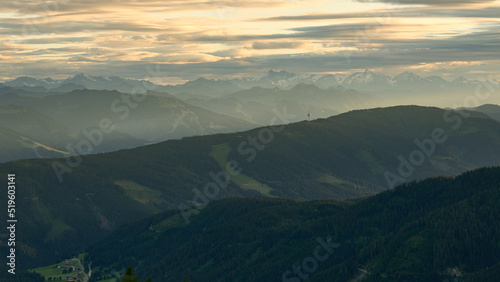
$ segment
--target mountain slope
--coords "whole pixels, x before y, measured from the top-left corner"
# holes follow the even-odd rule
[[[297,115],[289,121],[291,122],[301,121],[307,119],[307,114],[310,113],[314,119],[319,118],[325,118],[336,114],[354,109],[367,108],[372,108],[381,103],[381,101],[367,94],[363,94],[352,90],[345,91],[335,90],[328,90],[322,89],[314,85],[299,84],[290,89],[284,90],[277,88],[270,89],[266,88],[256,87],[226,95],[218,99],[213,99],[209,101],[192,99],[186,101],[213,111],[255,122],[263,125],[267,125],[274,115],[273,110],[287,107],[288,112]]]
[[[50,116],[76,131],[81,131],[82,129],[98,127],[102,119],[108,119],[112,121],[118,132],[126,133],[139,139],[155,142],[187,136],[242,130],[251,128],[252,124],[195,107],[180,101],[166,94],[162,94],[161,97],[150,94],[136,99],[132,96],[114,91],[77,90],[70,93],[45,97],[31,106]]]
[[[38,142],[35,140],[23,136],[17,132],[0,126],[0,162],[5,162],[23,159],[46,158],[64,157],[67,153],[67,152],[54,148],[49,145]]]
[[[5,162],[14,160],[36,158],[46,158],[65,157],[68,153],[64,145],[76,141],[78,135],[52,119],[46,115],[37,112],[29,108],[20,106],[10,105],[12,106],[0,106],[0,123],[2,138],[2,153],[0,156],[0,162]]]
[[[0,158],[0,162],[4,162],[21,159],[48,158],[63,157],[78,154],[73,147],[78,145],[83,140],[89,140],[89,135],[93,135],[97,139],[94,133],[86,135],[82,132],[70,130],[59,122],[44,114],[37,112],[30,108],[16,105],[11,105],[7,106],[0,106],[0,126],[10,130],[6,134],[2,148],[5,152]],[[107,152],[119,149],[137,147],[146,144],[147,142],[119,132],[109,132],[102,140],[99,144],[92,149],[92,153]],[[39,99],[28,98],[28,102],[39,101]],[[88,131],[89,132],[95,132],[95,129]]]
[[[436,178],[405,185],[358,202],[315,201],[309,202],[269,199],[231,199],[212,203],[186,225],[179,214],[168,212],[120,228],[107,239],[90,249],[90,253],[97,275],[132,265],[142,277],[152,277],[154,281],[180,281],[185,275],[193,281],[298,281],[305,279],[312,281],[347,281],[365,278],[361,281],[441,281],[455,278],[459,281],[475,281],[487,277],[499,277],[500,247],[497,234],[500,230],[500,167],[472,171],[454,178]]]
[[[20,106],[12,105],[10,106],[0,106],[0,126],[13,130],[24,136],[38,141],[39,142],[52,145],[62,149],[69,141],[75,141],[76,133],[69,130],[60,123],[55,121],[48,116],[37,112],[30,108]]]
[[[380,187],[390,187],[387,174],[400,176],[406,180],[415,180],[431,176],[446,175],[454,175],[469,169],[490,165],[497,165],[500,159],[500,153],[497,149],[500,143],[499,124],[484,115],[478,114],[466,119],[459,118],[456,113],[433,108],[413,107],[409,106],[355,111],[315,122],[301,122],[285,128],[280,134],[276,134],[272,142],[261,152],[255,157],[258,161],[248,161],[253,155],[248,145],[241,145],[241,140],[229,142],[231,149],[228,159],[236,160],[241,164],[244,171],[261,182],[275,188],[276,195],[295,198],[310,197],[318,191],[334,186],[338,194],[328,196],[333,197],[352,195],[354,188],[376,190]],[[446,140],[440,144],[429,141],[436,130],[442,133]],[[421,149],[423,143],[428,144],[429,149]],[[417,165],[410,165],[410,156]],[[258,132],[254,130],[253,136],[257,136]],[[398,173],[401,166],[404,173]],[[277,191],[287,192],[282,194]]]
[[[42,97],[29,97],[22,94],[10,93],[4,94],[0,103],[7,110],[11,112],[8,118],[3,118],[4,125],[15,130],[19,129],[28,137],[51,146],[67,151],[67,144],[74,147],[83,142],[88,142],[92,137],[101,142],[93,142],[91,150],[80,150],[80,154],[109,152],[121,149],[132,148],[147,144],[189,136],[238,131],[255,127],[256,125],[242,120],[218,114],[187,104],[165,93],[156,93],[152,92],[140,98],[127,94],[123,94],[116,91],[101,91],[84,89],[62,94],[54,94]],[[102,122],[111,128],[104,133],[101,129]],[[16,117],[13,112],[16,107],[20,109]],[[59,125],[52,128],[46,127],[50,123]]]
[[[486,114],[490,116],[494,119],[500,122],[500,106],[492,104],[486,104],[473,109],[476,111],[478,111]]]
[[[0,165],[0,171],[18,173],[19,205],[25,207],[18,212],[19,219],[27,224],[19,228],[25,244],[38,251],[38,255],[25,260],[51,260],[72,250],[77,250],[107,235],[119,225],[169,209],[186,208],[200,208],[200,195],[207,184],[225,186],[213,198],[261,196],[303,199],[340,199],[369,196],[389,188],[385,173],[390,172],[398,176],[399,154],[407,158],[417,147],[413,141],[431,138],[434,128],[441,127],[448,136],[447,142],[437,145],[434,152],[403,181],[413,180],[438,175],[455,175],[472,168],[500,164],[500,124],[480,113],[463,120],[459,128],[453,129],[456,120],[450,123],[443,120],[444,109],[410,106],[355,111],[326,119],[292,124],[281,127],[264,128],[238,133],[186,138],[134,149],[104,154],[53,160],[29,160]],[[241,170],[239,175],[234,174],[234,169]],[[460,114],[451,112],[455,119]],[[231,177],[223,174],[226,169]],[[228,163],[234,168],[228,170]]]

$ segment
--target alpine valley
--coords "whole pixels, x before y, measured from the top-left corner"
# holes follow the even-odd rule
[[[22,77],[4,83],[0,90],[0,172],[15,176],[15,203],[17,281],[124,281],[150,278],[155,281],[280,281],[373,281],[495,281],[500,275],[499,207],[500,193],[500,109],[493,94],[483,105],[471,106],[465,101],[479,89],[496,89],[497,81],[461,80],[449,81],[436,77],[420,77],[409,72],[393,77],[368,71],[347,75],[304,75],[271,71],[259,76],[224,80],[197,79],[180,85],[161,85],[145,81],[80,74],[63,80]],[[7,234],[1,234],[0,251],[11,253]],[[11,279],[7,266],[3,264],[0,279]],[[1,192],[0,201],[7,203],[13,197]],[[8,222],[11,213],[0,213],[0,220]],[[429,95],[434,96],[435,105],[425,105]],[[423,95],[408,95],[408,89],[415,89]],[[440,101],[454,107],[439,107]]]

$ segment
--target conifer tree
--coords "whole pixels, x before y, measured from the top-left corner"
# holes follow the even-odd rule
[[[121,278],[121,282],[139,282],[139,278],[136,277],[133,271],[131,266],[130,266],[128,267],[127,267],[126,271],[123,277]]]

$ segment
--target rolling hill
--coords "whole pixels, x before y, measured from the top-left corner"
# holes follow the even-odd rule
[[[0,106],[0,126],[3,127],[4,141],[1,148],[4,152],[0,157],[0,162],[4,162],[22,159],[65,157],[78,154],[75,151],[74,146],[83,140],[87,140],[87,136],[81,132],[74,131],[69,129],[61,123],[44,114],[37,112],[30,108],[16,105],[11,105],[7,106]],[[99,145],[95,147],[92,153],[108,152],[123,148],[131,148],[140,146],[146,144],[147,142],[119,132],[109,132]]]
[[[138,139],[155,142],[195,135],[201,135],[241,130],[252,128],[252,124],[233,118],[214,113],[185,103],[167,94],[162,94],[161,98],[153,93],[141,97],[125,94],[115,91],[76,90],[67,94],[53,95],[32,102],[29,106],[50,116],[75,131],[98,127],[102,119],[109,119],[116,126],[116,131],[130,135]]]
[[[180,281],[186,276],[192,281],[333,281],[375,281],[479,281],[496,281],[500,274],[500,246],[497,234],[500,230],[500,167],[472,171],[454,178],[432,178],[418,183],[414,182],[360,201],[316,201],[306,202],[278,199],[229,199],[211,203],[187,226],[179,213],[167,212],[120,228],[111,236],[90,249],[90,256],[97,276],[132,265],[140,277],[152,277],[152,281]]]
[[[313,118],[324,118],[354,109],[358,109],[373,108],[382,103],[379,99],[375,98],[368,94],[363,94],[353,90],[322,89],[314,85],[309,85],[301,83],[290,89],[284,90],[276,87],[271,89],[267,88],[256,87],[246,90],[242,90],[231,94],[225,95],[220,98],[207,100],[197,99],[187,99],[186,102],[205,108],[212,111],[258,123],[262,125],[267,125],[273,116],[273,109],[277,109],[287,107],[289,113],[293,113],[297,116],[289,121],[294,122],[301,121],[306,119],[309,112]]]
[[[68,93],[60,93],[37,97],[28,96],[18,91],[9,92],[2,95],[0,110],[1,125],[35,141],[73,154],[101,153],[136,147],[143,145],[190,136],[239,131],[254,128],[258,125],[235,118],[214,113],[202,108],[196,107],[183,102],[165,93],[160,97],[152,93],[141,98],[115,91],[77,90]],[[79,151],[75,147],[82,142],[92,141],[92,137],[101,142],[93,142],[93,148]],[[15,159],[26,158],[25,154],[16,158],[13,153],[10,159],[0,159],[0,162]],[[104,133],[101,126],[103,123],[111,128]],[[67,149],[68,145],[74,149]]]
[[[5,162],[14,160],[36,158],[48,158],[63,157],[68,154],[64,147],[67,143],[75,142],[77,135],[66,128],[46,115],[37,112],[29,108],[18,106],[0,106],[0,130],[2,138],[1,147],[0,162]]]
[[[473,109],[476,111],[478,111],[486,114],[490,116],[494,119],[500,122],[500,106],[492,104],[486,104]]]
[[[19,133],[1,126],[0,127],[0,141],[1,145],[0,150],[0,162],[7,162],[22,159],[45,158],[49,158],[64,157],[67,153],[56,148],[54,148],[21,135]]]
[[[118,152],[50,160],[27,160],[0,165],[0,172],[16,172],[18,189],[19,220],[25,223],[19,229],[24,244],[37,252],[20,253],[25,261],[51,261],[65,256],[105,237],[120,225],[171,209],[182,209],[190,214],[200,210],[211,200],[233,197],[251,197],[260,196],[309,200],[318,199],[342,199],[366,197],[390,188],[392,184],[441,175],[456,175],[470,169],[500,164],[500,124],[483,114],[471,112],[471,117],[461,118],[460,112],[446,111],[441,109],[412,106],[353,111],[326,119],[256,129],[244,132],[185,138]],[[428,140],[439,140],[433,147]],[[5,200],[6,194],[0,196],[0,201]],[[0,220],[5,220],[5,215],[0,215]],[[286,118],[283,112],[279,116]]]
[[[61,149],[69,142],[76,140],[77,133],[71,131],[60,123],[56,121],[44,114],[37,112],[30,108],[14,105],[9,106],[0,106],[0,126],[13,130],[26,137],[37,140],[39,142],[56,146]]]

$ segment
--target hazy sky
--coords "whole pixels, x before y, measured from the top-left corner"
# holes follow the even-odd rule
[[[366,68],[391,74],[396,74],[407,70],[423,75],[440,75],[446,78],[454,78],[460,75],[473,78],[483,74],[491,74],[500,79],[500,1],[476,0],[469,1],[459,0],[342,0],[332,1],[268,0],[206,1],[114,0],[110,1],[96,0],[13,0],[0,2],[0,80],[26,75],[38,77],[64,78],[81,72],[97,75],[115,75],[132,78],[145,78],[149,76],[147,68],[160,69],[165,83],[177,82],[202,76],[216,78],[255,75],[271,69],[302,73],[330,73],[359,71]]]

